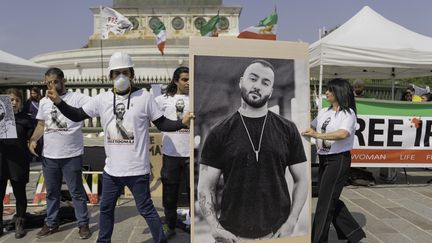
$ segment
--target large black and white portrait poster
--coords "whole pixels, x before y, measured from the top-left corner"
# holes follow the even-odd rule
[[[310,242],[311,221],[310,164],[310,143],[299,134],[310,125],[310,99],[307,52],[309,45],[302,43],[222,38],[190,38],[191,87],[193,91],[191,103],[196,117],[192,129],[194,148],[194,206],[193,242],[286,242]]]
[[[8,139],[17,138],[17,134],[16,129],[14,114],[12,106],[11,99],[9,95],[0,95],[0,139]]]

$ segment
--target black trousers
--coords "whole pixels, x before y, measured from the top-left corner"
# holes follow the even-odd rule
[[[166,219],[166,223],[168,224],[169,228],[174,229],[176,225],[177,217],[177,206],[179,190],[180,183],[183,173],[187,173],[186,174],[188,189],[188,198],[190,194],[189,183],[189,157],[176,157],[168,156],[164,154],[163,157],[163,163],[161,171],[163,202],[164,211]]]
[[[343,153],[328,155],[319,155],[319,179],[318,177],[319,192],[312,231],[312,242],[317,243],[328,242],[328,236],[330,225],[330,223],[333,223],[339,239],[344,240],[348,239],[349,242],[357,242],[364,238],[365,234],[360,225],[355,220],[343,202],[339,198],[346,181],[348,177],[351,164],[351,155],[349,151]]]
[[[27,207],[26,186],[27,182],[20,182],[12,180],[10,180],[13,190],[14,195],[16,199],[16,216],[19,217],[25,217]],[[0,196],[2,201],[5,195],[7,184],[7,180],[0,180]],[[3,212],[4,207],[2,202],[0,209],[0,212]]]

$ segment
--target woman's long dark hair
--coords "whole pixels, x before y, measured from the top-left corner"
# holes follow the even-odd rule
[[[182,66],[180,67],[179,67],[174,71],[173,76],[171,81],[168,85],[167,87],[166,96],[174,96],[177,92],[177,86],[175,82],[176,82],[179,80],[181,72],[182,73],[189,73],[189,68],[187,67]]]
[[[347,80],[343,79],[332,79],[334,80],[330,80],[327,84],[327,90],[333,93],[334,96],[339,105],[341,111],[345,111],[351,114],[350,109],[351,109],[357,114],[356,106],[355,101],[353,90],[353,88],[349,82]]]
[[[39,102],[41,98],[41,96],[40,89],[37,87],[33,87],[29,90],[34,92],[37,93],[38,97],[37,95],[36,101],[38,101]]]

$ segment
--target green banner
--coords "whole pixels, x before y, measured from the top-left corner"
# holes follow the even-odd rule
[[[432,103],[428,102],[419,103],[415,102],[393,101],[382,100],[370,99],[356,99],[357,115],[372,115],[395,116],[411,116],[432,117]],[[325,99],[323,99],[322,107],[327,107],[331,104]]]

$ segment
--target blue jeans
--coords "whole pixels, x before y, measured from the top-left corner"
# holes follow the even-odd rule
[[[64,178],[72,198],[73,205],[74,205],[75,214],[79,226],[84,225],[89,223],[89,219],[87,207],[87,199],[82,181],[82,156],[76,156],[76,157],[61,159],[55,159],[43,158],[42,163],[47,193],[46,197],[47,205],[47,215],[45,222],[48,226],[53,227],[57,226],[59,223],[57,218],[59,210],[61,195],[62,177]]]
[[[127,186],[133,194],[138,211],[145,219],[150,229],[153,239],[155,243],[166,243],[167,241],[166,237],[163,232],[161,220],[155,208],[151,199],[149,184],[149,175],[115,177],[108,174],[104,170],[102,177],[102,195],[100,203],[99,234],[97,242],[111,242],[111,237],[113,232],[114,222],[114,214],[116,203],[124,187]]]

